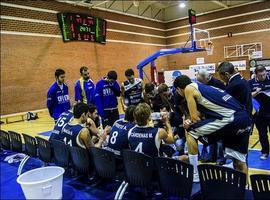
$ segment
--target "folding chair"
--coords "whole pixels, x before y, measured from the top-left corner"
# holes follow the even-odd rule
[[[36,137],[37,144],[38,150],[38,155],[39,159],[43,161],[45,165],[46,165],[52,161],[52,152],[51,143],[47,140],[40,137]]]
[[[201,189],[202,199],[216,199],[214,200],[223,199],[244,199],[245,195],[246,175],[243,173],[230,168],[219,166],[207,164],[203,164],[198,166],[198,170],[199,174]]]
[[[90,158],[88,150],[84,149],[80,147],[77,147],[69,146],[69,149],[74,169],[78,171],[81,174],[87,175],[87,177],[90,173],[91,167],[90,162]]]
[[[155,163],[158,171],[160,187],[161,191],[167,194],[168,195],[172,195],[180,197],[189,199],[191,196],[193,180],[193,166],[184,162],[177,160],[169,158],[160,157],[156,157],[155,159]]]
[[[254,200],[263,200],[270,199],[270,175],[262,174],[255,174],[250,176],[252,188],[252,192],[254,197]]]
[[[154,162],[153,158],[149,156],[142,153],[137,152],[130,150],[123,150],[122,155],[123,155],[124,165],[126,177],[126,181],[123,181],[121,185],[116,194],[115,199],[122,199],[125,192],[128,186],[128,185],[141,187],[145,189],[151,186],[153,176],[154,166]]]
[[[11,144],[11,150],[16,152],[21,153],[22,151],[22,139],[20,134],[13,131],[8,131],[10,136]]]
[[[11,147],[10,136],[8,132],[1,130],[0,134],[1,132],[0,138],[1,136],[1,148],[5,150],[11,150]]]
[[[25,145],[25,152],[24,152],[26,155],[22,161],[20,163],[17,173],[17,175],[20,175],[22,172],[24,166],[27,161],[30,157],[37,157],[37,147],[35,138],[31,136],[24,134],[22,134],[24,139]]]
[[[54,160],[55,164],[67,169],[68,169],[70,162],[70,155],[68,146],[65,143],[61,141],[52,139],[51,142],[53,148],[54,156]]]

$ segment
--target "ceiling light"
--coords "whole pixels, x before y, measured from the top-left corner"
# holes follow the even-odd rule
[[[181,2],[179,5],[180,8],[182,8],[186,7],[185,3]]]

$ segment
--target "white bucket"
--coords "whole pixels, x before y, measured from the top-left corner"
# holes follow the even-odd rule
[[[53,166],[49,166],[47,167],[43,167],[28,171],[21,175],[17,178],[17,181],[21,186],[26,199],[61,199],[62,197],[63,173],[64,175],[65,170],[61,167]]]

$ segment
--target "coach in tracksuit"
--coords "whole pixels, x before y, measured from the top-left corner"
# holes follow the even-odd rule
[[[120,87],[116,80],[117,80],[117,73],[114,71],[109,71],[106,77],[97,82],[95,92],[95,103],[97,107],[100,117],[101,115],[103,128],[107,126],[107,125],[111,126],[113,125],[115,121],[119,119],[118,102],[117,97],[121,96],[120,95]]]
[[[263,92],[268,91],[269,93],[270,89],[270,78],[267,74],[266,69],[264,66],[257,66],[255,70],[255,78],[249,80],[249,84],[250,88],[252,91],[252,96],[259,102],[260,106],[260,110],[257,116],[256,117],[255,124],[258,130],[259,135],[259,139],[262,147],[261,153],[262,153],[260,157],[262,160],[266,160],[269,155],[269,144],[268,133],[270,129],[270,97],[263,93]]]
[[[48,91],[47,96],[47,107],[49,111],[50,115],[55,121],[56,122],[60,115],[64,112],[68,111],[70,108],[70,100],[68,90],[68,86],[64,83],[65,79],[65,71],[61,69],[57,69],[55,72],[55,76],[56,80],[55,83],[52,84]]]

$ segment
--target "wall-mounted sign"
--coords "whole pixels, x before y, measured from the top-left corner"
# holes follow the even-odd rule
[[[263,56],[262,55],[262,51],[255,51],[251,53],[250,58],[253,59],[258,58],[262,58]]]
[[[257,65],[261,65],[266,67],[270,66],[270,58],[268,59],[253,59],[249,61],[250,67],[256,67]]]
[[[195,73],[195,71],[193,70],[173,70],[171,71],[164,71],[164,75],[165,85],[166,83],[169,87],[173,86],[173,81],[174,83],[175,78],[181,75],[186,75],[190,77],[188,78],[194,79],[196,78]]]
[[[206,70],[210,73],[215,73],[215,63],[209,63],[211,64],[206,64],[194,65],[190,65],[189,68],[190,69],[195,71],[196,72],[201,69],[205,69]]]
[[[238,61],[227,61],[233,64],[235,68],[239,71],[246,70],[246,60],[242,60]],[[221,63],[220,61],[218,64],[218,67]]]
[[[204,57],[199,57],[201,58],[196,58],[196,64],[204,64]]]

